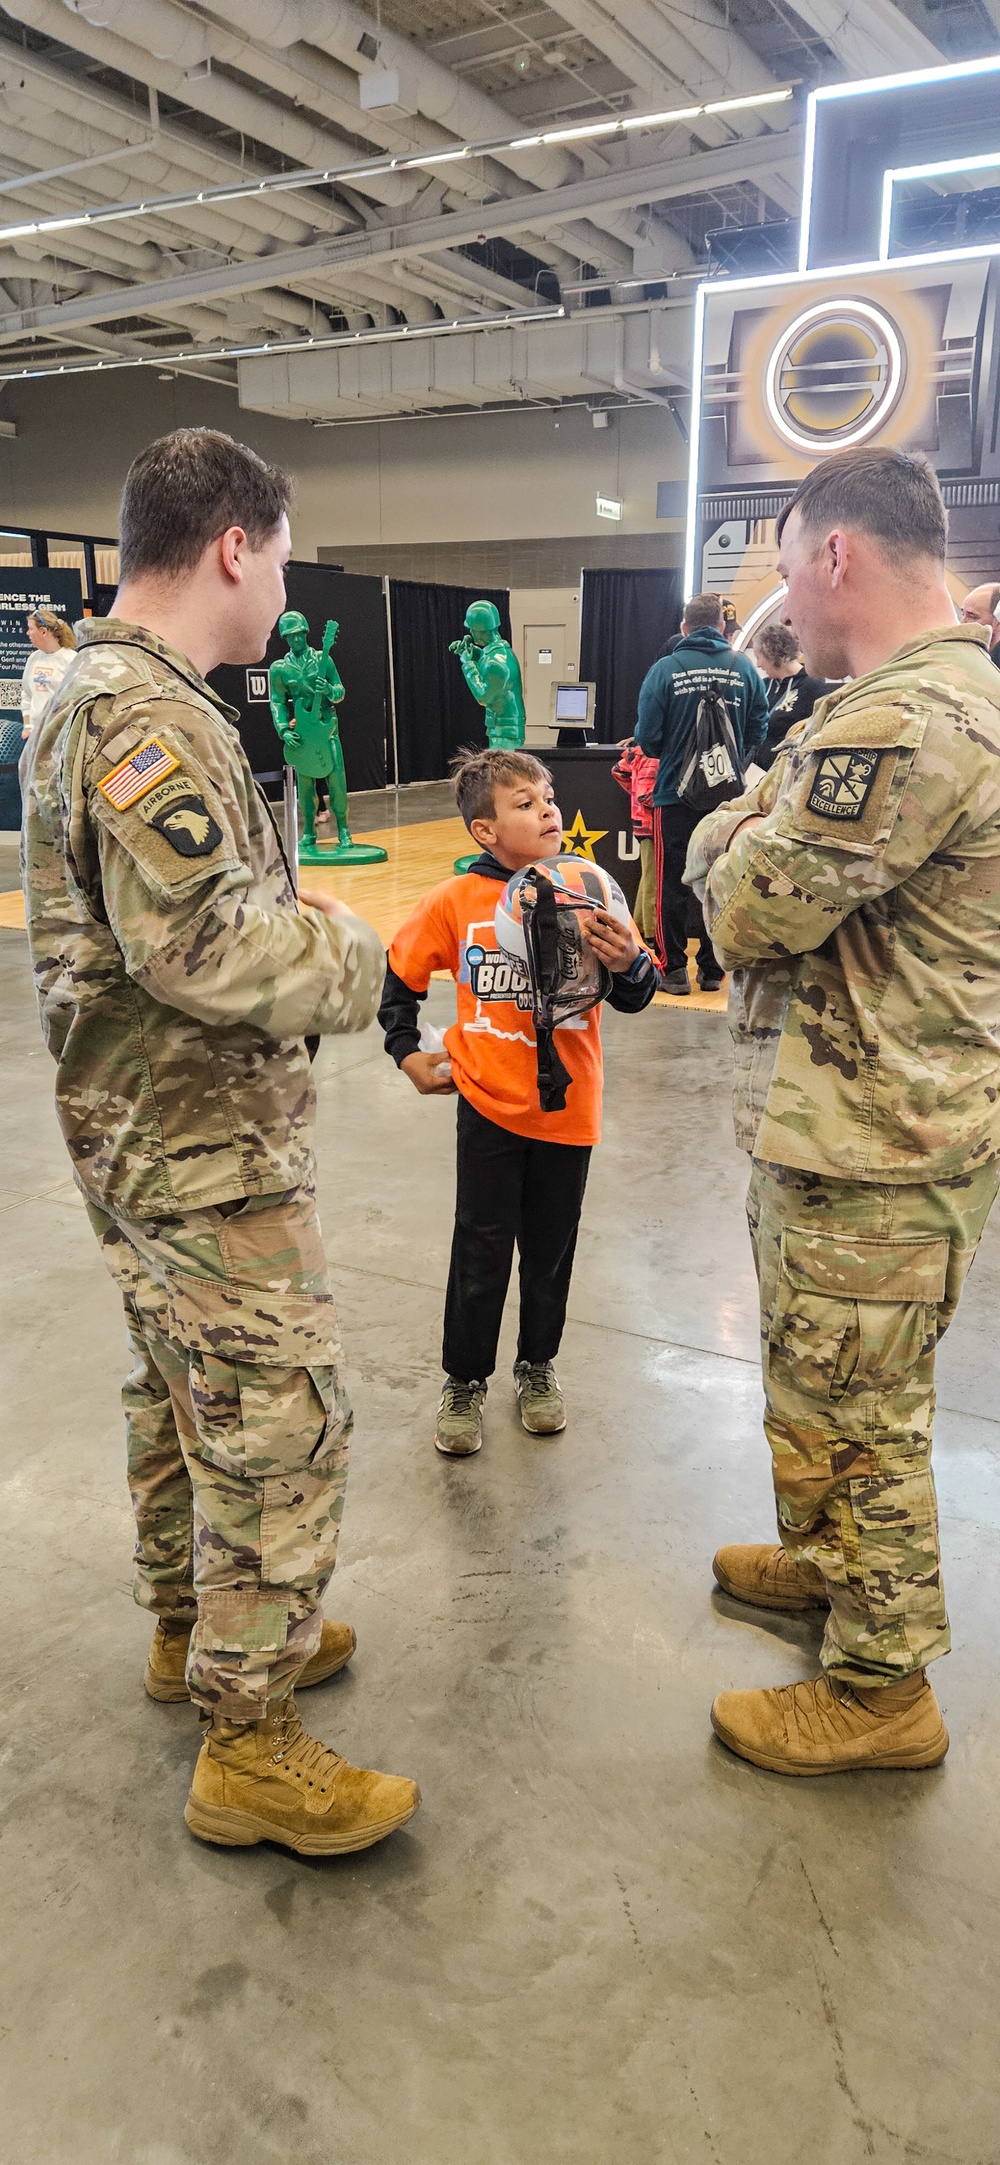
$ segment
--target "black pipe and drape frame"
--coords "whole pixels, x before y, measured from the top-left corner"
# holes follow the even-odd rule
[[[580,680],[595,682],[595,732],[598,743],[616,743],[635,732],[639,689],[647,672],[667,642],[679,629],[683,600],[683,582],[681,570],[620,570],[582,571],[581,576],[581,639]]]
[[[501,637],[511,641],[509,591],[390,579],[388,583],[398,773],[391,776],[401,784],[445,778],[454,754],[464,746],[481,747],[486,741],[483,710],[467,687],[458,658],[447,651],[450,643],[463,635],[465,612],[477,599],[494,603],[499,612]]]

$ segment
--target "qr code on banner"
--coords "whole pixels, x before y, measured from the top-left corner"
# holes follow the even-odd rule
[[[21,678],[0,678],[0,708],[11,708],[20,709],[21,699]]]

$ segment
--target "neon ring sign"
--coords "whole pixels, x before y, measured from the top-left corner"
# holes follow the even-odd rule
[[[903,349],[898,331],[881,308],[853,299],[827,299],[807,309],[784,331],[772,350],[765,372],[765,399],[770,419],[780,435],[797,449],[813,452],[859,445],[887,421],[904,382]]]

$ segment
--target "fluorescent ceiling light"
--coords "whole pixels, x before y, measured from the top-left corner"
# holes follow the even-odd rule
[[[0,364],[0,383],[86,373],[104,373],[139,368],[162,368],[186,362],[210,362],[257,357],[271,357],[406,342],[461,333],[490,331],[516,325],[563,320],[567,312],[561,307],[512,312],[492,317],[478,317],[316,337],[308,336],[293,340],[235,344],[211,348],[185,348],[133,356],[110,357],[4,370]]]
[[[706,104],[703,109],[706,114],[723,114],[729,111],[748,109],[783,101],[792,95],[790,88],[782,88],[771,92],[744,96]]]
[[[406,157],[391,157],[323,168],[305,169],[178,194],[149,197],[115,205],[98,204],[77,212],[60,213],[0,228],[0,242],[37,237],[196,207],[243,201],[276,193],[295,192],[342,182],[363,187],[364,180],[404,171],[436,167],[443,163],[605,136],[621,135],[636,129],[654,129],[739,107],[766,106],[792,97],[790,88],[711,106],[695,106],[662,112],[628,115],[522,138],[499,138]],[[24,185],[30,185],[33,175],[23,175]]]

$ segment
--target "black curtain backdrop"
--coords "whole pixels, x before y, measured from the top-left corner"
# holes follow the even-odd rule
[[[445,778],[451,757],[462,745],[483,746],[486,740],[483,711],[466,686],[458,658],[448,653],[449,642],[462,637],[466,611],[473,601],[483,599],[497,604],[503,638],[511,640],[508,591],[394,580],[389,582],[400,783]]]
[[[349,792],[386,787],[386,739],[388,731],[388,641],[382,580],[335,571],[329,567],[292,560],[286,570],[287,608],[301,611],[309,620],[311,644],[321,649],[326,620],[336,619],[340,627],[333,655],[347,693],[337,712]],[[268,666],[286,647],[275,630],[262,663],[249,667],[224,666],[211,673],[209,681],[222,698],[239,710],[241,740],[255,774],[273,773],[283,767],[285,753],[271,721],[267,677]]]
[[[614,743],[634,732],[639,689],[646,673],[666,642],[679,628],[683,599],[683,582],[680,570],[618,570],[583,571],[580,679],[596,682],[596,737],[599,742]]]

